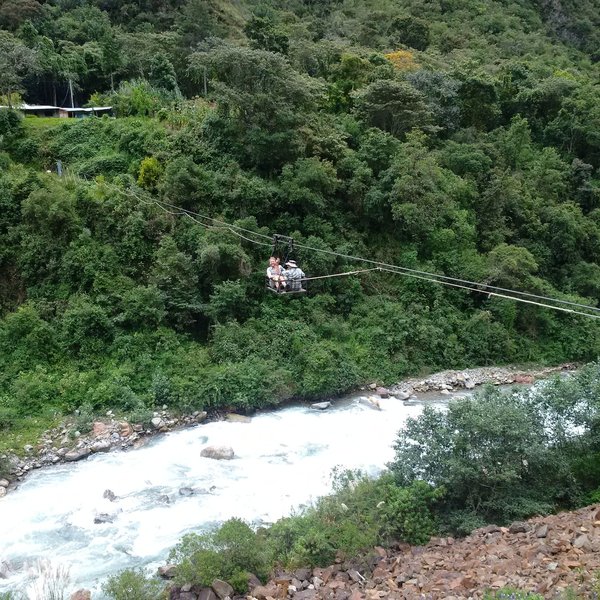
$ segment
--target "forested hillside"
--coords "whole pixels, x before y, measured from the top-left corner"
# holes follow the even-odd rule
[[[158,405],[184,410],[261,407],[294,397],[310,398],[341,392],[368,381],[392,382],[410,373],[497,363],[583,361],[599,356],[598,320],[385,272],[316,280],[305,297],[282,297],[264,290],[264,276],[273,232],[293,237],[299,245],[294,258],[313,277],[369,267],[343,256],[354,256],[596,307],[600,290],[600,9],[597,0],[514,1],[444,0],[141,0],[129,3],[112,0],[0,0],[0,104],[70,105],[70,85],[75,105],[112,106],[116,118],[62,119],[26,117],[11,107],[0,111],[0,447],[24,443],[58,416],[79,410],[80,417],[111,409],[144,422]]]

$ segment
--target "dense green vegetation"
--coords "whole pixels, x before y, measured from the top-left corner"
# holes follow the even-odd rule
[[[536,390],[504,392],[492,387],[472,397],[452,401],[447,411],[428,408],[397,435],[394,460],[378,479],[370,479],[358,473],[337,473],[332,495],[318,499],[310,508],[255,531],[238,519],[231,519],[215,531],[187,534],[172,551],[168,561],[177,565],[176,582],[209,586],[215,578],[227,579],[240,594],[247,590],[248,572],[264,579],[277,567],[328,566],[337,558],[348,559],[368,565],[368,554],[374,546],[400,541],[424,545],[432,535],[461,535],[489,523],[503,525],[532,516],[585,505],[600,498],[600,439],[598,435],[600,420],[600,364],[594,363],[568,379],[554,379]],[[490,598],[538,598],[508,590]],[[111,578],[112,598],[119,599],[121,575]],[[138,573],[138,582],[146,579]]]
[[[6,108],[0,114],[0,445],[20,446],[62,413],[116,410],[143,421],[157,405],[179,410],[233,408],[245,411],[295,397],[309,398],[341,392],[366,381],[391,382],[411,373],[484,364],[595,359],[600,349],[600,338],[595,320],[384,273],[315,281],[308,297],[291,300],[264,293],[263,280],[272,232],[290,235],[306,247],[295,255],[306,272],[318,276],[356,268],[358,264],[327,252],[351,255],[593,305],[600,291],[600,103],[597,13],[582,0],[548,6],[517,2],[307,1],[158,0],[138,3],[2,0],[0,8],[0,88],[5,104],[61,102],[72,82],[76,102],[111,103],[118,118],[71,120],[25,118]],[[185,218],[174,206],[245,228],[243,237],[202,217]]]
[[[25,118],[10,108],[0,108],[0,449],[20,448],[61,416],[77,411],[80,430],[95,413],[112,409],[136,421],[146,421],[163,404],[174,410],[253,410],[294,397],[311,398],[342,392],[367,381],[392,382],[412,373],[487,364],[594,360],[600,352],[597,321],[385,272],[315,281],[308,296],[293,299],[265,293],[263,280],[273,232],[293,236],[300,245],[295,257],[311,276],[334,274],[360,265],[340,255],[361,256],[411,268],[596,306],[600,292],[600,12],[591,0],[548,2],[453,0],[140,0],[134,4],[107,0],[0,0],[0,104],[67,104],[71,85],[76,104],[113,105],[117,118],[70,120]],[[376,544],[400,539],[419,544],[436,532],[463,532],[488,521],[504,522],[599,499],[598,368],[596,364],[569,383],[554,382],[543,394],[525,400],[491,391],[476,400],[457,402],[444,414],[428,410],[397,437],[395,461],[381,480],[341,475],[335,495],[258,533],[235,519],[214,532],[185,537],[173,551],[182,581],[205,583],[218,574],[242,591],[249,568],[264,578],[273,565],[326,564],[339,552],[351,556]],[[106,592],[118,600],[156,597],[157,587],[134,570],[108,581]]]

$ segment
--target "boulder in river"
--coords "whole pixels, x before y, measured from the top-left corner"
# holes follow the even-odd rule
[[[85,448],[75,449],[67,452],[64,456],[64,460],[69,462],[73,462],[81,460],[88,457],[91,453],[90,448],[83,447]]]
[[[319,402],[311,404],[311,407],[318,410],[325,410],[331,406],[331,402],[327,401],[323,402]]]
[[[380,402],[378,397],[372,395],[370,396],[361,396],[359,399],[360,403],[364,405],[377,410],[381,410]]]
[[[94,524],[101,524],[110,523],[114,522],[114,521],[116,517],[117,516],[106,513],[98,513],[94,518]]]
[[[117,498],[115,493],[111,490],[110,489],[106,489],[103,494],[103,498],[107,499],[111,502],[114,502]]]
[[[207,446],[202,450],[200,454],[202,457],[209,458],[217,460],[230,460],[234,458],[234,452],[231,447],[221,446]]]
[[[248,416],[235,413],[228,413],[225,417],[227,421],[231,422],[244,423],[250,423],[252,419]]]

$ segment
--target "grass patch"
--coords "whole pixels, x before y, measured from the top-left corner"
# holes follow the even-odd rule
[[[44,130],[52,128],[63,123],[74,123],[76,119],[71,119],[56,117],[43,117],[27,116],[22,121],[23,126],[31,130]]]
[[[60,418],[57,414],[53,416],[44,416],[28,417],[19,420],[15,428],[8,431],[3,431],[0,437],[0,454],[10,451],[18,455],[23,455],[25,446],[30,445],[35,446],[40,440],[43,433],[58,426],[60,422]]]

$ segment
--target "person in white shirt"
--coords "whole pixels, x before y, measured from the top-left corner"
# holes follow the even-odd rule
[[[268,283],[270,287],[274,289],[278,292],[284,291],[286,284],[286,280],[285,271],[280,264],[280,259],[271,255],[269,262],[269,266],[267,270]]]

